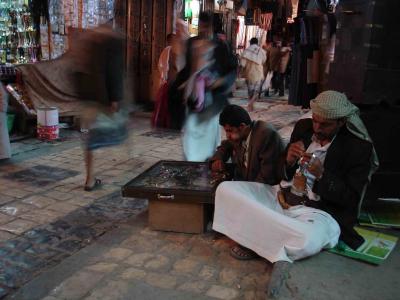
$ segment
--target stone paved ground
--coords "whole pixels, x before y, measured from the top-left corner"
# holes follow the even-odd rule
[[[74,131],[64,130],[60,141],[48,143],[32,139],[28,139],[13,143],[13,159],[0,165],[0,295],[12,294],[27,282],[42,272],[58,264],[68,257],[90,244],[125,220],[131,219],[146,208],[148,202],[121,198],[119,193],[121,186],[160,159],[183,160],[179,133],[173,132],[151,130],[148,125],[148,119],[138,118],[132,121],[132,131],[129,141],[118,147],[102,149],[95,152],[96,170],[103,183],[102,189],[89,193],[83,191],[82,186],[84,179],[84,166],[81,145],[81,133]],[[225,288],[227,295],[240,295],[232,289],[232,283],[224,284],[225,277],[235,277],[230,269],[216,268],[212,277],[223,277],[222,282],[214,281]],[[202,264],[207,265],[206,261],[212,256],[218,257],[221,245],[216,248],[210,247],[210,237],[204,246],[206,253],[205,262],[196,264],[197,268]],[[274,103],[259,103],[256,118],[261,118],[261,112],[284,105],[279,100]],[[189,236],[182,239],[193,255],[197,248],[190,249],[185,239],[203,242],[202,237]],[[259,262],[258,271],[263,270],[261,278],[265,281],[268,268],[263,262]],[[284,128],[278,122],[280,117],[273,115],[269,120],[279,128]],[[177,280],[183,285],[182,289],[192,289],[192,284]],[[231,261],[225,247],[222,256]],[[245,101],[235,98],[233,102],[245,105]],[[222,292],[215,286],[209,294]],[[201,282],[202,290],[213,287]],[[180,265],[176,258],[177,268],[188,268]],[[169,264],[175,265],[174,261],[168,257]],[[158,257],[162,261],[164,257],[161,251]],[[155,239],[150,243],[154,246],[158,243]],[[216,244],[224,245],[224,238]],[[163,251],[172,245],[164,245]],[[163,234],[156,235],[164,240]],[[262,291],[266,282],[260,285]],[[207,262],[214,266],[214,261]],[[297,112],[296,107],[291,109]]]
[[[30,139],[13,144],[15,156],[9,163],[0,163],[0,295],[12,299],[196,299],[265,299],[264,290],[269,278],[271,267],[265,260],[242,262],[230,258],[229,249],[232,244],[230,240],[211,232],[203,235],[196,235],[156,232],[147,228],[146,215],[147,201],[138,199],[127,199],[120,196],[120,187],[160,159],[183,160],[179,134],[172,132],[151,131],[148,119],[137,118],[132,121],[132,131],[128,142],[118,147],[96,150],[96,169],[104,184],[102,189],[89,193],[83,191],[84,167],[79,133],[64,131],[65,140],[54,143],[43,143]],[[273,123],[287,140],[293,124],[304,112],[297,108],[286,105],[281,98],[258,102],[252,118],[261,118]],[[299,267],[292,272],[301,279],[308,269],[313,280],[318,280],[319,265],[339,263],[342,267],[352,267],[356,271],[361,269],[372,278],[382,271],[344,259],[337,260],[337,256],[328,253],[324,253],[311,260],[299,263]],[[315,292],[309,282],[297,281],[292,277],[286,290],[285,299],[318,299],[319,283]],[[325,291],[326,299],[338,299],[335,292]],[[396,284],[398,279],[387,280],[385,276],[376,276],[379,280]],[[391,289],[386,287],[382,299],[390,299]],[[340,283],[347,290],[352,281],[346,280]],[[234,103],[246,105],[237,94]],[[357,293],[361,297],[352,299],[368,299],[364,293]],[[329,271],[325,271],[323,278],[330,280]],[[395,263],[400,260],[397,252],[393,256]],[[303,287],[312,292],[308,296]],[[398,271],[398,267],[386,274]],[[324,284],[321,288],[333,286]]]
[[[45,143],[32,139],[12,144],[14,155],[10,162],[3,162],[0,167],[0,295],[10,293],[45,269],[58,263],[112,228],[114,224],[134,215],[147,205],[144,201],[134,202],[120,197],[120,187],[155,162],[166,157],[166,152],[169,159],[182,160],[178,136],[148,136],[148,119],[139,119],[134,121],[130,140],[122,146],[104,149],[96,151],[96,169],[104,184],[101,189],[90,193],[83,191],[84,166],[79,134],[64,132],[69,137],[61,142]]]
[[[264,288],[268,279],[270,265],[261,260],[246,262],[241,262],[234,259],[229,255],[229,248],[233,243],[226,238],[210,233],[199,235],[168,233],[152,231],[147,227],[147,216],[145,212],[134,219],[122,224],[107,236],[102,237],[96,244],[101,244],[101,250],[88,247],[85,251],[89,256],[85,258],[79,253],[68,260],[68,265],[81,263],[80,267],[75,269],[67,268],[67,264],[60,264],[56,274],[60,274],[61,267],[68,274],[57,280],[51,280],[54,276],[52,271],[37,279],[27,285],[15,295],[16,299],[47,299],[185,299],[193,298],[198,299],[262,299],[264,295]],[[47,288],[37,288],[43,281],[47,282]],[[112,235],[115,241],[109,241]],[[158,291],[156,297],[153,291]]]

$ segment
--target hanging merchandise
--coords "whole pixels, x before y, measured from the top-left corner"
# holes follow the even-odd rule
[[[259,27],[263,29],[268,31],[271,30],[272,20],[273,14],[271,13],[263,13],[265,14],[261,14],[261,21]]]
[[[0,0],[0,61],[2,64],[7,63],[12,63],[10,64],[19,63],[34,62],[37,60],[39,48],[37,43],[36,34],[31,13],[30,12],[28,5],[24,0],[20,0],[11,2],[11,1]]]
[[[49,0],[49,23],[51,34],[49,39],[50,43],[49,47],[50,51],[48,58],[54,59],[60,56],[68,50],[68,28],[94,28],[111,20],[114,16],[114,4],[115,0]]]
[[[58,3],[58,5],[64,7],[60,12],[64,13],[59,15],[60,21],[61,23],[65,18],[65,27],[84,28],[93,28],[105,23],[109,20],[113,18],[114,14],[114,0],[79,0],[81,1],[73,0],[53,0]]]
[[[237,22],[238,24],[238,30],[236,42],[236,51],[239,55],[243,51],[245,47],[246,37],[246,32],[244,22],[244,17],[242,16],[238,16]]]
[[[255,8],[257,9],[254,9],[254,14],[253,19],[254,25],[261,25],[262,23],[261,14],[261,10],[259,8]]]

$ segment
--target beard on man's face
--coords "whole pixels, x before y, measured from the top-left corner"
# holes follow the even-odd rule
[[[332,131],[328,133],[318,132],[314,132],[315,137],[319,140],[321,141],[328,140],[332,140],[334,136],[335,136],[338,131],[338,129],[334,130],[332,130]]]
[[[320,140],[326,140],[327,138],[327,136],[325,134],[321,133],[314,133],[317,139]]]

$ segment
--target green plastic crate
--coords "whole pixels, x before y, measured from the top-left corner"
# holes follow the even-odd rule
[[[12,129],[14,124],[15,116],[14,114],[7,114],[7,122],[8,132],[10,133]]]

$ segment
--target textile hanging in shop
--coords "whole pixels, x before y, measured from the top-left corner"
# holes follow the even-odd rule
[[[261,14],[261,21],[259,25],[259,27],[265,30],[271,30],[272,21],[273,15],[272,13],[263,13],[265,14]]]
[[[246,26],[245,28],[247,40],[246,38],[246,44],[244,48],[245,49],[250,46],[250,39],[254,37],[258,39],[259,43],[259,45],[262,45],[265,41],[265,39],[266,31],[254,25],[255,26]]]
[[[49,16],[51,32],[50,40],[51,44],[50,46],[51,52],[49,56],[53,59],[62,55],[68,48],[68,40],[67,36],[69,27],[76,28],[93,28],[108,21],[114,17],[114,5],[117,0],[49,0]]]
[[[254,9],[247,9],[245,19],[245,25],[260,25],[262,22],[262,17],[261,10],[258,8]]]
[[[254,15],[253,17],[254,25],[259,25],[262,23],[261,14],[261,10],[259,8],[255,8],[257,9],[254,9]]]
[[[77,28],[92,28],[105,23],[114,17],[114,0],[61,0],[64,10],[65,26],[67,27],[71,26]]]

